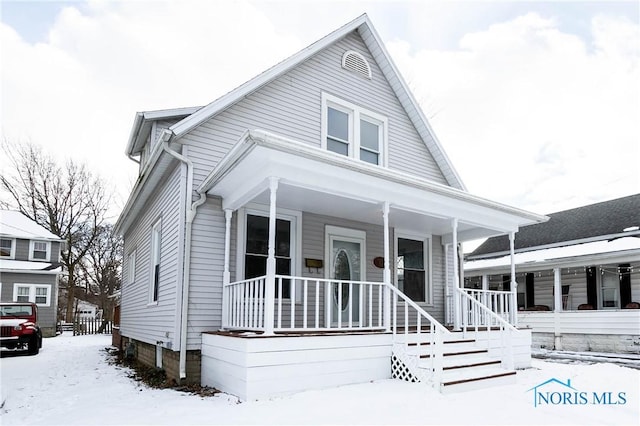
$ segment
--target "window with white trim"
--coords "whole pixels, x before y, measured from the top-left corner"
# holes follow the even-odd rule
[[[151,245],[151,271],[150,294],[150,303],[156,303],[158,300],[159,287],[160,271],[161,249],[161,220],[159,220],[152,226]]]
[[[431,297],[432,291],[431,287],[430,258],[430,239],[416,239],[399,235],[396,239],[396,279],[397,287],[407,295],[411,299],[416,302],[431,303]]]
[[[133,284],[135,281],[136,256],[136,252],[134,249],[133,251],[129,253],[127,260],[127,284]]]
[[[13,259],[15,255],[15,239],[7,238],[0,238],[0,257]]]
[[[44,241],[30,241],[30,245],[29,260],[44,261],[49,261],[50,255],[51,243]]]
[[[266,275],[266,269],[268,253],[269,223],[269,217],[253,214],[246,214],[246,232],[244,266],[245,270],[244,273],[245,279]],[[291,275],[292,269],[292,235],[293,229],[291,220],[276,218],[275,250],[276,268],[276,274],[281,275]],[[283,298],[290,298],[290,280],[283,280],[282,293]]]
[[[388,121],[386,117],[331,95],[322,93],[322,148],[339,154],[377,165],[386,166],[387,136]]]
[[[40,306],[50,306],[51,302],[51,285],[31,284],[26,284],[14,284],[13,300],[16,302],[28,302],[35,303]]]

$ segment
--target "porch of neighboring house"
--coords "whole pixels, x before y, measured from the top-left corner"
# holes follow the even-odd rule
[[[587,265],[576,264],[568,267],[542,268],[535,270],[529,265],[530,272],[521,272],[516,276],[519,283],[517,323],[519,327],[526,327],[532,330],[532,344],[534,348],[562,350],[625,353],[640,353],[640,269],[627,258],[622,257],[617,261],[606,263],[591,262]],[[502,289],[506,282],[506,276],[498,273],[477,275],[478,272],[465,271],[469,276],[464,279],[466,291],[472,293],[482,293],[485,289]]]
[[[509,292],[487,292],[481,298],[460,287],[459,241],[507,232],[513,237],[520,221],[535,221],[541,218],[483,200],[454,189],[370,165],[345,163],[334,155],[290,141],[282,142],[272,135],[257,142],[258,132],[223,160],[198,189],[221,198],[225,217],[225,240],[223,285],[222,328],[202,334],[202,383],[234,394],[245,400],[300,391],[394,377],[409,381],[424,382],[446,392],[514,381],[515,369],[530,365],[530,332],[516,329],[516,282]],[[438,276],[424,275],[431,285],[428,298],[441,300],[436,313],[433,303],[417,302],[407,295],[410,289],[401,285],[402,275],[422,270],[431,274],[431,265],[409,266],[409,255],[399,256],[397,236],[401,233],[430,236],[419,250],[438,256]],[[307,217],[327,219],[312,230],[300,231],[302,244],[318,256],[305,259],[302,268],[321,269],[324,276],[282,273],[283,268],[291,271],[291,246],[278,244],[280,208]],[[233,217],[246,217],[249,206],[262,206],[266,216],[262,225],[241,220],[232,228]],[[365,252],[367,228],[381,240],[376,253]],[[232,271],[231,247],[233,238],[237,251],[240,243],[265,249],[239,252]],[[442,318],[449,309],[454,320],[451,330],[435,318]],[[251,226],[262,227],[263,240],[248,238]],[[266,272],[247,279],[231,280],[232,274],[240,278],[260,269]],[[380,280],[366,281],[366,268],[371,269]],[[449,308],[443,307],[446,287]],[[336,221],[360,226],[336,226]]]

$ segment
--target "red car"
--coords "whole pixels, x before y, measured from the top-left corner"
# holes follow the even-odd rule
[[[33,303],[3,303],[0,303],[0,347],[11,349],[27,349],[29,355],[37,355],[42,345],[42,334],[37,322],[37,305]]]

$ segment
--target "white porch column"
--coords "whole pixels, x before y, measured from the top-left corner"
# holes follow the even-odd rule
[[[274,333],[275,287],[276,261],[275,257],[276,219],[276,195],[278,187],[278,178],[274,177],[269,177],[270,200],[269,223],[268,254],[266,271],[265,296],[265,335],[273,335]]]
[[[228,286],[230,282],[230,272],[229,268],[230,258],[230,243],[231,223],[233,211],[230,209],[225,209],[225,235],[224,258],[223,285],[223,295],[222,318],[222,329],[229,325],[229,320],[228,316],[230,299],[229,290]]]
[[[484,291],[483,294],[482,302],[483,304],[491,309],[490,302],[487,291],[489,290],[489,278],[487,274],[483,274],[481,278],[482,279],[481,286],[482,290]]]
[[[515,240],[515,232],[509,232],[510,252],[511,281],[512,302],[510,313],[510,323],[515,326],[517,326],[517,314],[518,310],[517,301],[517,284],[515,272],[514,244]]]
[[[561,275],[561,268],[554,268],[554,330],[555,350],[562,350],[561,338],[560,321],[560,314],[562,311],[562,298]]]
[[[481,281],[482,289],[483,290],[489,290],[489,281],[488,276],[487,274],[483,274],[481,278],[482,278],[482,283]]]
[[[452,221],[452,245],[453,249],[452,253],[453,259],[453,282],[454,322],[454,329],[459,330],[462,322],[461,301],[459,290],[460,286],[459,277],[459,257],[458,238],[457,234],[458,230],[458,219],[454,218]]]
[[[384,258],[383,281],[387,287],[385,287],[384,298],[384,326],[387,331],[391,331],[391,289],[387,286],[391,286],[390,257],[390,247],[389,216],[390,207],[389,202],[385,201],[383,205],[384,251]]]

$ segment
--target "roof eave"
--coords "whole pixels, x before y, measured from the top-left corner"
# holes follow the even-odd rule
[[[195,113],[170,127],[174,134],[179,138],[208,119],[219,111],[224,110],[249,94],[257,90],[280,75],[284,74],[299,64],[366,23],[371,28],[371,24],[366,14],[363,14],[352,21],[348,23],[267,70],[207,105],[203,107]]]

